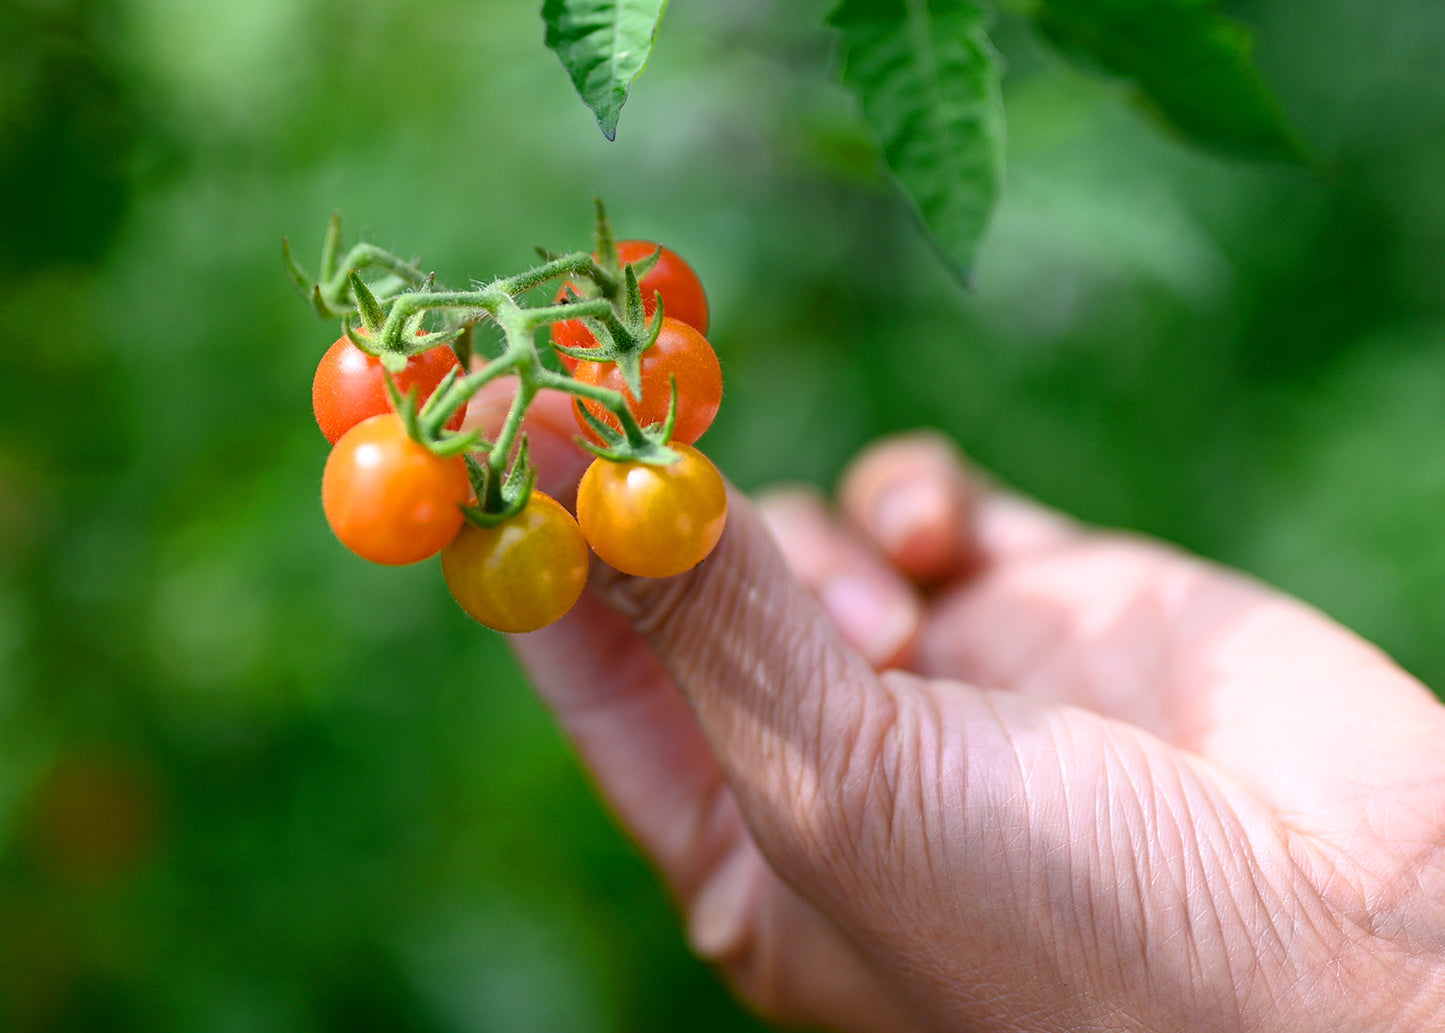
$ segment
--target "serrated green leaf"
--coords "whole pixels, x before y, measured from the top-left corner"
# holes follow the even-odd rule
[[[542,13],[546,28],[545,44],[557,54],[582,99],[594,113],[602,131],[609,141],[615,138],[618,120],[630,87],[647,62],[667,0],[544,0]]]
[[[877,135],[888,168],[911,201],[935,244],[963,278],[967,278],[998,198],[1002,178],[1005,129],[1000,85],[1002,65],[987,35],[987,17],[984,9],[969,0],[843,0],[830,16],[829,23],[842,31],[845,48],[843,79],[858,100],[864,116]]]
[[[1031,15],[1041,33],[1068,55],[1088,65],[1130,80],[1139,91],[1139,100],[1161,120],[1201,146],[1235,157],[1298,160],[1303,149],[1289,128],[1277,104],[1251,62],[1252,36],[1244,26],[1219,14],[1217,0],[1038,0]]]

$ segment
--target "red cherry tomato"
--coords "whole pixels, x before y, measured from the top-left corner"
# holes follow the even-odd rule
[[[695,442],[710,426],[720,406],[723,388],[721,368],[714,350],[703,335],[687,324],[665,315],[657,341],[641,355],[641,401],[628,389],[616,364],[582,360],[573,371],[573,377],[579,381],[623,392],[635,417],[643,427],[665,421],[671,400],[672,378],[677,380],[677,416],[671,440],[687,444]],[[617,418],[597,402],[574,399],[574,411],[583,434],[597,445],[602,441],[582,415],[583,407],[605,423],[620,429]]]
[[[414,563],[434,555],[453,539],[464,521],[460,507],[471,499],[471,486],[464,462],[460,457],[442,458],[409,437],[399,415],[386,413],[363,420],[342,436],[333,449],[323,472],[322,501],[327,520],[339,540],[356,554],[379,564],[396,565]]]
[[[692,568],[710,553],[720,538],[726,522],[727,502],[724,480],[710,461],[690,445],[673,445],[682,457],[678,462],[665,466],[597,459],[587,468],[578,487],[577,520],[584,536],[598,556],[618,571],[644,577],[669,577]]]
[[[557,620],[573,606],[586,584],[589,562],[589,549],[574,518],[550,496],[534,491],[522,511],[494,526],[482,528],[467,522],[441,553],[442,572],[455,601],[476,621],[501,632],[520,633],[536,630]]]
[[[656,295],[661,293],[665,315],[680,320],[705,335],[709,328],[709,307],[701,281],[690,265],[675,252],[663,246],[657,263],[639,282],[646,316],[650,319],[656,308]],[[581,320],[566,320],[551,325],[552,342],[560,346],[574,348],[596,347],[596,340]],[[659,246],[648,241],[628,240],[617,243],[619,258],[624,265],[641,261],[654,253]],[[568,299],[568,287],[579,296],[587,296],[584,289],[570,282],[559,291],[557,298],[559,305]],[[580,361],[559,352],[560,360],[569,371]]]
[[[391,403],[385,387],[384,370],[379,359],[357,348],[346,335],[342,335],[325,353],[319,363],[313,381],[313,408],[318,424],[329,442],[334,444],[352,427],[369,417],[391,411]],[[409,357],[406,368],[392,378],[403,396],[414,388],[423,403],[452,368],[461,369],[456,355],[448,345],[441,345]],[[464,404],[446,424],[447,429],[456,430],[461,426],[467,408]]]

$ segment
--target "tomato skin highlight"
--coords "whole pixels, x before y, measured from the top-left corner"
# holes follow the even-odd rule
[[[361,350],[344,333],[328,349],[318,364],[313,380],[313,410],[321,431],[333,445],[352,427],[369,417],[392,411],[392,406],[385,385],[385,372],[380,359]],[[392,377],[402,395],[415,388],[419,404],[424,403],[444,377],[454,368],[460,370],[460,364],[449,345],[440,345],[409,357],[405,369]],[[447,422],[446,429],[455,430],[461,426],[467,408],[463,404]]]
[[[364,419],[340,438],[328,458],[322,478],[322,505],[332,531],[347,548],[366,559],[383,565],[404,565],[424,560],[441,550],[456,535],[464,520],[460,507],[471,499],[471,484],[461,457],[442,458],[408,436],[401,418],[390,412]]]
[[[644,427],[665,421],[670,403],[672,377],[677,379],[677,415],[671,440],[691,445],[710,427],[720,406],[723,388],[722,371],[715,352],[703,335],[690,326],[666,316],[655,344],[641,354],[641,402],[630,392],[616,364],[582,360],[572,372],[576,380],[624,393],[636,421]],[[616,417],[596,401],[574,398],[574,410],[581,433],[596,445],[603,442],[582,415],[583,408],[614,429],[621,429]]]
[[[664,315],[680,320],[705,335],[709,330],[710,310],[701,280],[691,266],[676,252],[664,246],[654,268],[639,281],[645,315],[650,320],[657,307],[657,293],[662,295]],[[565,320],[551,325],[551,338],[555,345],[573,348],[595,348],[597,341],[581,320]],[[620,260],[625,265],[650,257],[659,248],[656,243],[638,240],[624,240],[617,245]],[[560,290],[556,300],[560,304],[568,300],[568,286],[576,295],[587,296],[578,285],[569,283]],[[580,360],[558,352],[558,359],[571,372]]]
[[[727,511],[726,487],[718,470],[703,454],[687,444],[673,444],[682,459],[665,467],[635,461],[617,462],[599,458],[589,466],[578,485],[577,520],[588,543],[601,559],[621,572],[646,577],[670,577],[692,568],[713,551],[725,527]]]
[[[562,617],[577,601],[586,584],[590,558],[587,543],[571,514],[550,496],[534,490],[523,510],[495,526],[482,528],[467,522],[441,553],[442,573],[455,600],[474,621],[507,634],[536,631]]]

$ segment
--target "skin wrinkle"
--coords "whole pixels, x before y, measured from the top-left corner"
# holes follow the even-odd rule
[[[1280,930],[1281,923],[1292,929],[1296,924],[1287,921],[1288,917],[1269,905],[1264,893],[1257,890],[1259,883],[1255,877],[1260,862],[1251,855],[1240,857],[1231,856],[1222,860],[1235,867],[1242,866],[1246,876],[1233,887],[1232,892],[1237,897],[1243,885],[1257,898],[1255,905],[1255,914],[1260,917],[1279,916],[1281,922],[1267,923],[1263,927],[1273,942],[1272,950],[1284,955],[1289,949]],[[1185,799],[1195,809],[1171,812],[1170,822],[1176,829],[1191,828],[1194,821],[1206,826],[1212,823],[1204,819],[1213,814],[1212,824],[1218,829],[1223,826],[1219,815],[1226,812],[1221,809],[1222,800],[1211,793],[1207,793],[1202,799]],[[1187,902],[1189,898],[1190,881],[1184,881],[1175,896]],[[1178,771],[1178,778],[1197,784],[1191,765],[1190,769]],[[1020,767],[1018,775],[1021,784],[1029,785],[1033,778],[1026,768]],[[1201,855],[1196,857],[1189,863],[1196,870],[1210,862]],[[1136,782],[1134,795],[1136,799],[1146,799],[1144,786]],[[1248,922],[1242,910],[1235,920],[1242,923]],[[1117,747],[1109,754],[1115,757],[1122,757],[1123,753]],[[1127,773],[1133,770],[1126,762],[1120,768],[1121,772]],[[1192,880],[1197,896],[1198,878]],[[1132,841],[1137,845],[1142,837],[1135,837]],[[1145,950],[1144,955],[1147,959],[1153,953]],[[1153,790],[1160,790],[1160,786],[1152,784]],[[1019,747],[1015,746],[1015,755],[1019,756]],[[1147,863],[1141,863],[1141,868],[1147,869]],[[1286,980],[1286,988],[1294,983]],[[1176,862],[1176,868],[1185,861]],[[1254,930],[1251,935],[1257,935],[1258,930]],[[1285,852],[1281,842],[1281,854]],[[1150,841],[1145,834],[1144,842]],[[1059,748],[1068,748],[1066,743]]]
[[[860,883],[877,886],[880,873],[890,865],[906,864],[906,853],[896,850],[894,814],[898,805],[898,786],[887,757],[897,756],[899,749],[889,749],[889,741],[900,735],[900,708],[893,695],[885,692],[877,695],[849,727],[851,734],[839,741],[836,761],[824,761],[824,767],[839,770],[836,794],[829,794],[824,804],[831,814],[824,826],[832,831],[833,850],[853,863],[852,877]],[[875,899],[887,896],[875,888],[871,894]]]
[[[1258,972],[1259,965],[1242,975],[1225,944],[1238,941],[1256,945],[1250,957],[1277,961],[1279,937],[1255,888],[1260,865],[1248,850],[1220,855],[1213,846],[1231,834],[1233,809],[1224,804],[1208,783],[1197,779],[1189,769],[1176,767],[1168,786],[1178,791],[1166,796],[1163,810],[1185,846],[1179,860],[1184,871],[1185,915],[1194,968],[1189,980],[1192,984],[1218,988],[1212,996],[1233,1004],[1235,1011],[1226,1029],[1247,1029],[1245,1002],[1238,991]],[[1256,1004],[1266,1014],[1279,998],[1268,996]],[[1194,899],[1211,901],[1211,906],[1202,913],[1191,904]],[[1266,948],[1268,940],[1277,944],[1273,956]],[[1288,921],[1291,916],[1279,915],[1279,920]]]
[[[890,742],[895,785],[912,787],[914,812],[925,817],[922,826],[916,830],[913,854],[922,858],[925,885],[946,885],[948,865],[938,850],[949,840],[950,804],[962,798],[964,786],[953,781],[955,774],[962,780],[965,765],[949,763],[945,720],[936,695],[917,679],[896,672],[882,676],[883,688],[899,700],[896,705],[902,708],[906,699],[910,719],[906,726],[910,733],[907,738],[896,734]],[[911,771],[904,774],[905,759],[908,755],[916,758]],[[935,837],[928,835],[930,821],[940,827],[941,834]],[[896,814],[890,814],[890,846],[895,842],[891,827],[898,822]],[[951,799],[949,788],[956,790]]]
[[[1220,620],[1219,614],[1226,611],[1234,596],[1249,590],[1245,587],[1231,584],[1225,591],[1196,591],[1193,585],[1200,580],[1200,575],[1196,574],[1187,579],[1181,579],[1167,592],[1159,593],[1159,604],[1199,611],[1188,615],[1191,633],[1196,639],[1190,648],[1207,649],[1207,641],[1212,638],[1224,638],[1236,631],[1229,620]],[[1207,716],[1196,708],[1192,716],[1186,715],[1180,729],[1201,744],[1219,718]],[[1017,668],[1009,672],[1009,678],[1025,680],[1024,692],[1031,681],[1043,682],[1051,678],[1057,679],[1057,671],[1049,671],[1047,676],[1027,674]],[[1157,662],[1164,670],[1156,676],[1162,678],[1175,676],[1167,669],[1178,664],[1166,655]],[[1166,614],[1158,620],[1167,621],[1179,619],[1179,615]],[[1059,667],[1068,667],[1078,661],[1060,662]],[[1399,894],[1401,881],[1397,879],[1392,882]],[[1274,926],[1274,935],[1279,938],[1278,927]],[[1340,849],[1348,851],[1352,848],[1347,844]],[[1324,923],[1323,930],[1329,930],[1329,923]],[[1091,647],[1081,647],[1081,651],[1086,652]],[[1203,696],[1202,693],[1180,694]],[[1298,850],[1291,850],[1295,854],[1298,861]]]
[[[1372,885],[1362,891],[1369,932],[1384,939],[1400,941],[1405,948],[1438,952],[1445,951],[1445,813],[1427,813],[1393,804],[1394,797],[1388,797],[1377,807],[1367,810],[1365,834],[1377,843],[1389,843],[1393,848],[1395,864],[1393,871],[1381,874]],[[1390,825],[1405,822],[1432,832],[1411,840],[1391,838]],[[1421,915],[1401,914],[1397,904],[1404,898],[1432,902]],[[1381,807],[1390,808],[1384,815],[1376,813]]]
[[[1119,873],[1121,868],[1132,890],[1132,897],[1123,900],[1114,918],[1116,933],[1112,955],[1113,962],[1122,971],[1127,971],[1127,961],[1122,946],[1131,942],[1144,944],[1149,938],[1148,912],[1143,903],[1146,898],[1145,881],[1152,864],[1149,840],[1143,833],[1142,806],[1136,811],[1125,810],[1133,798],[1114,791],[1115,784],[1121,779],[1131,782],[1119,758],[1111,750],[1102,754],[1103,776],[1102,793],[1095,804],[1095,811],[1103,816],[1099,830],[1099,844],[1095,846],[1104,882],[1120,883]],[[1117,854],[1098,848],[1103,844],[1119,842],[1126,839],[1139,857],[1137,864],[1121,864]],[[1085,927],[1095,931],[1095,945],[1088,957],[1095,959],[1093,976],[1101,983],[1105,974],[1103,967],[1105,953],[1098,942],[1098,920]],[[1143,977],[1147,986],[1149,978],[1146,955]],[[1123,831],[1122,837],[1116,832],[1116,828]]]
[[[982,502],[983,561],[962,593],[945,590],[923,603],[924,662],[952,683],[883,679],[896,713],[858,701],[879,683],[845,652],[822,612],[763,545],[741,498],[716,557],[689,577],[699,606],[652,620],[644,649],[672,651],[669,670],[710,732],[671,749],[628,739],[624,720],[666,733],[689,719],[660,669],[645,674],[674,706],[621,705],[598,778],[631,805],[630,823],[673,847],[683,845],[648,807],[644,774],[662,772],[659,794],[677,789],[688,771],[726,765],[762,849],[717,849],[740,866],[738,886],[711,869],[719,896],[737,901],[718,933],[730,975],[765,1016],[860,1032],[900,1033],[909,1024],[882,1020],[866,1002],[901,996],[929,1013],[932,1029],[1125,1030],[1415,1031],[1440,1028],[1445,963],[1429,953],[1445,925],[1445,876],[1436,850],[1445,820],[1445,759],[1431,763],[1433,743],[1445,735],[1438,705],[1341,630],[1250,582],[1145,543],[1028,525],[1030,504]],[[546,694],[585,693],[598,650],[581,646],[572,662],[532,656],[551,677]],[[705,843],[708,817],[683,812],[676,821]],[[1201,972],[1208,977],[1186,996],[1166,992]],[[813,546],[833,555],[827,527],[812,529]],[[694,776],[699,811],[715,788]],[[822,831],[817,857],[794,856]],[[769,765],[782,768],[782,781],[764,785]],[[686,791],[661,807],[690,807]]]
[[[692,613],[699,600],[706,600],[712,620],[721,613],[743,615],[770,633],[755,637],[748,652],[742,652],[746,637],[733,637],[726,650],[711,651],[707,670],[673,666],[669,673],[678,684],[730,686],[730,690],[693,700],[694,706],[727,708],[735,712],[729,719],[702,719],[703,728],[731,728],[740,748],[717,750],[722,758],[760,751],[753,764],[733,764],[728,771],[735,790],[749,794],[759,806],[751,809],[756,817],[769,814],[770,843],[793,845],[770,859],[796,881],[805,881],[808,868],[821,860],[809,852],[819,833],[826,837],[832,803],[821,795],[819,785],[837,785],[848,776],[850,750],[820,756],[810,745],[853,740],[864,715],[852,713],[853,700],[829,706],[829,687],[873,679],[872,673],[837,642],[833,628],[819,609],[805,622],[766,619],[771,600],[750,587],[770,583],[759,556],[719,556],[678,577],[657,582],[616,576],[608,588],[661,657],[688,656],[676,643],[704,615]],[[818,724],[809,729],[786,727],[778,709],[810,713]],[[783,704],[778,691],[783,684],[807,694],[805,708],[796,697]],[[765,772],[786,772],[784,789],[766,779]],[[775,637],[801,626],[807,629],[784,643]],[[836,865],[848,852],[835,851],[822,862]],[[726,549],[730,540],[726,534],[718,549]]]
[[[1250,857],[1211,858],[1201,850],[1199,839],[1188,832],[1198,829],[1200,837],[1223,828],[1221,801],[1195,778],[1192,770],[1180,769],[1163,785],[1133,776],[1142,760],[1125,759],[1136,751],[1129,738],[1114,737],[1104,752],[1110,763],[1099,774],[1104,789],[1109,779],[1127,779],[1133,790],[1127,797],[1149,806],[1138,811],[1140,818],[1123,820],[1132,829],[1126,841],[1138,848],[1149,841],[1150,833],[1174,829],[1161,840],[1174,845],[1176,851],[1156,864],[1145,854],[1118,866],[1146,875],[1152,868],[1158,877],[1172,874],[1173,896],[1179,903],[1176,927],[1158,929],[1150,935],[1185,938],[1192,943],[1224,943],[1221,928],[1231,920],[1258,933],[1248,916],[1264,917],[1267,913],[1260,893],[1251,908],[1238,909],[1233,917],[1211,912],[1200,915],[1191,902],[1211,898],[1201,890],[1218,884],[1218,871],[1233,872],[1232,895],[1237,898],[1244,886],[1252,893],[1255,861]],[[1238,976],[1230,971],[1229,959],[1216,951],[1212,961],[1196,956],[1191,964],[1194,972],[1210,973],[1212,978],[1224,992]],[[1176,976],[1161,983],[1145,972],[1154,1000],[1178,1000]],[[1062,739],[1054,750],[1059,756],[1078,755],[1082,743]],[[1147,962],[1162,952],[1143,943],[1135,956]],[[1092,906],[1087,891],[1081,905],[1077,896],[1072,898],[1080,911]],[[1266,926],[1276,945],[1270,950],[1283,950],[1276,929]],[[1033,855],[1047,865],[1054,856],[1044,849]],[[1093,830],[1106,840],[1112,828],[1105,823]],[[1215,931],[1204,935],[1201,921],[1215,925]],[[1090,943],[1082,940],[1079,951],[1087,957]],[[1034,828],[1049,827],[1035,817]],[[1071,924],[1075,916],[1064,916],[1064,924]],[[1190,982],[1188,971],[1182,976],[1185,986]],[[1079,810],[1076,797],[1071,814]],[[1083,836],[1072,836],[1065,839],[1080,840]],[[1191,926],[1197,935],[1190,937]]]
[[[1172,798],[1166,797],[1164,810],[1175,824],[1182,846],[1180,864],[1184,872],[1185,895],[1183,912],[1192,970],[1189,985],[1202,986],[1233,1012],[1228,1029],[1247,1029],[1243,1002],[1238,994],[1239,976],[1227,945],[1231,941],[1226,927],[1231,916],[1245,931],[1245,942],[1252,942],[1234,892],[1217,892],[1217,882],[1221,879],[1232,885],[1237,882],[1228,859],[1213,855],[1209,843],[1213,833],[1223,833],[1225,824],[1207,789],[1175,768],[1170,785],[1180,790]],[[1209,902],[1203,910],[1195,905],[1195,899]]]
[[[773,844],[786,843],[785,835],[800,835],[804,843],[776,850],[769,856],[774,869],[787,878],[816,860],[806,852],[807,832],[793,824],[788,809],[817,794],[817,763],[801,759],[796,732],[782,729],[770,701],[778,700],[778,686],[807,684],[803,679],[820,678],[822,684],[842,683],[845,676],[823,661],[830,653],[817,644],[769,642],[750,654],[733,653],[716,658],[707,670],[676,667],[676,637],[685,636],[695,619],[688,601],[707,596],[712,616],[768,607],[771,601],[752,586],[769,582],[751,567],[751,557],[702,566],[673,580],[673,588],[653,582],[630,581],[615,574],[601,584],[645,630],[655,652],[675,659],[670,675],[678,684],[707,684],[731,687],[726,692],[689,700],[696,707],[734,707],[741,711],[736,717],[702,721],[705,727],[735,727],[741,740],[753,736],[755,760],[728,767],[731,790],[753,799],[752,818],[771,824]],[[785,1014],[802,1007],[791,1000],[797,989],[787,972],[799,959],[777,956],[787,938],[747,922],[735,929],[720,951],[732,982],[747,988],[749,997],[773,1014]],[[764,780],[764,771],[790,771],[780,799],[776,782]],[[779,676],[777,664],[764,661],[765,649],[791,660]],[[741,913],[772,917],[778,909],[752,908],[739,903]],[[815,891],[819,881],[792,876],[792,886]],[[782,620],[764,625],[785,634],[790,623]],[[714,583],[680,587],[680,583],[710,577]],[[733,758],[748,751],[721,749],[719,755]],[[791,907],[808,907],[800,898]],[[753,878],[764,869],[758,863]],[[859,1014],[877,1009],[871,1004]]]

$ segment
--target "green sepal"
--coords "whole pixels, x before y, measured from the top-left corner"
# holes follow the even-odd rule
[[[464,399],[451,397],[455,395],[454,387],[462,375],[459,368],[451,368],[434,389],[421,408],[418,415],[421,427],[428,437],[439,437],[446,422],[450,419]]]
[[[326,302],[320,284],[314,285],[311,296],[311,303],[317,314],[323,318],[336,318],[340,313]]]
[[[625,435],[610,424],[598,418],[581,399],[576,399],[577,403],[575,410],[604,443],[609,448],[624,443],[627,439]],[[589,443],[586,447],[593,448]],[[584,440],[578,437],[578,441]]]
[[[343,314],[342,321],[343,335],[347,337],[356,348],[366,354],[379,358],[381,354],[373,338],[359,334],[351,320],[351,312]],[[391,372],[399,372],[399,369]]]
[[[400,335],[402,341],[409,341],[419,337],[428,312],[423,309],[411,314],[403,320]]]
[[[623,307],[624,317],[629,324],[633,324],[646,312],[640,288],[640,277],[635,266],[630,264],[623,269],[624,292]]]
[[[658,245],[652,254],[631,264],[636,271],[636,275],[639,281],[654,269],[661,258],[661,245]]]
[[[524,434],[511,467],[500,484],[496,484],[494,472],[491,467],[469,454],[465,459],[473,490],[480,505],[462,507],[464,518],[478,527],[492,527],[515,516],[525,508],[535,487],[537,476],[536,467],[530,462],[528,440]]]
[[[300,266],[295,259],[291,249],[289,238],[283,238],[282,245],[282,256],[288,276],[300,294],[304,297],[310,295],[316,284]]]
[[[336,276],[338,261],[341,251],[342,234],[341,221],[339,212],[333,212],[328,222],[327,230],[324,236],[320,262],[319,281],[330,283]]]
[[[438,429],[450,415],[437,419],[437,412],[431,405],[444,391],[445,380],[429,398],[427,404],[419,409],[415,387],[403,395],[396,386],[389,370],[383,382],[392,407],[403,422],[409,437],[439,456],[450,457],[488,450],[489,446],[478,430],[451,433]],[[384,364],[389,356],[383,355],[382,360]],[[448,375],[455,377],[455,370]]]
[[[615,461],[639,461],[655,465],[670,465],[681,457],[667,445],[675,423],[676,395],[675,378],[673,378],[673,394],[666,420],[661,424],[655,424],[645,428],[638,426],[630,410],[619,416],[625,430],[619,430],[600,419],[584,403],[576,407],[583,419],[604,444],[600,445],[580,437],[576,439],[587,450],[600,457]]]
[[[469,455],[480,451],[485,453],[489,446],[478,430],[471,430],[464,432],[443,432],[434,438],[421,440],[423,444],[436,454],[445,458],[461,455]]]
[[[524,433],[521,437],[516,456],[502,486],[503,497],[509,506],[516,505],[514,512],[519,511],[525,504],[535,486],[537,475],[536,467],[530,462],[529,443],[528,437]]]
[[[614,361],[634,399],[640,399],[642,394],[640,368],[643,354],[655,345],[660,333],[663,317],[661,298],[650,323],[643,324],[643,310],[640,300],[641,295],[632,269],[629,265],[627,272],[629,287],[629,312],[626,324],[610,325],[615,355],[609,360]],[[631,308],[635,298],[637,307]]]
[[[578,348],[553,344],[551,346],[554,352],[585,361],[608,361],[605,357],[606,349],[600,346],[589,348]]]
[[[671,441],[677,417],[677,408],[678,394],[676,376],[672,374],[669,378],[670,386],[670,397],[668,410],[663,425],[662,435],[664,441]]]
[[[651,465],[667,466],[677,462],[682,458],[680,454],[665,444],[648,437],[643,444],[633,444],[622,439],[621,444],[600,446],[586,440],[578,439],[587,450],[600,458],[615,462],[637,461]]]
[[[393,409],[401,419],[408,435],[412,440],[430,447],[420,425],[417,403],[417,394],[415,386],[403,395],[394,382],[393,371],[387,369],[384,378],[384,386]],[[385,355],[382,361],[385,367]]]
[[[348,281],[359,312],[368,331],[374,335],[378,334],[386,319],[386,313],[356,270],[352,270],[348,275]]]
[[[620,279],[621,271],[620,257],[617,250],[615,233],[604,204],[600,198],[594,198],[595,218],[594,241],[594,256],[601,267],[612,276]]]

